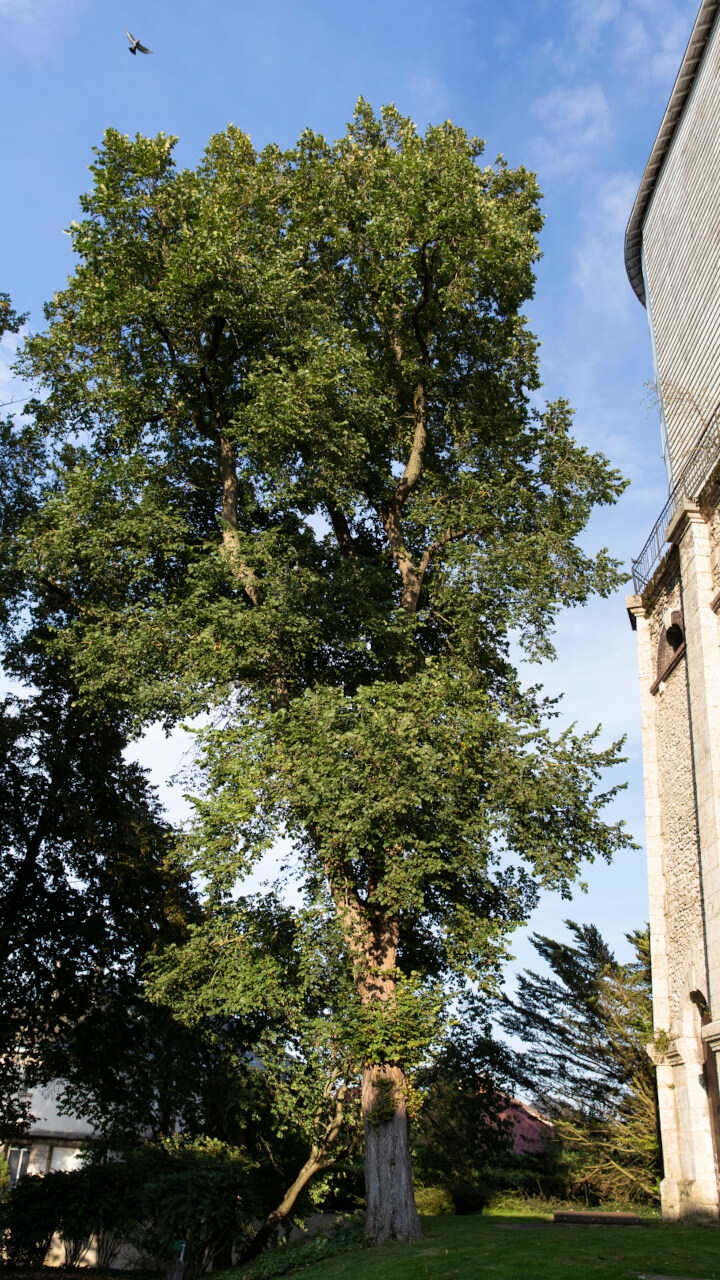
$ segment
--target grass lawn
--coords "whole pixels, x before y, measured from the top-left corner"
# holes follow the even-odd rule
[[[720,1280],[720,1228],[666,1224],[654,1219],[639,1227],[551,1226],[547,1218],[493,1215],[423,1218],[424,1240],[408,1245],[393,1245],[341,1255],[318,1263],[292,1275],[313,1280],[509,1280],[636,1280],[639,1274]]]

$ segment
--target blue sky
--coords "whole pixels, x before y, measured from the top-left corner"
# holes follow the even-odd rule
[[[73,269],[69,238],[62,231],[77,214],[77,195],[87,188],[91,149],[110,125],[128,134],[178,134],[177,160],[194,165],[210,134],[233,122],[249,132],[255,144],[291,144],[305,125],[333,137],[342,132],[359,94],[377,106],[392,101],[421,127],[448,118],[487,140],[487,154],[538,170],[546,220],[536,296],[528,311],[541,343],[545,395],[565,395],[577,409],[576,434],[584,443],[603,449],[633,483],[617,507],[596,515],[585,539],[587,546],[607,545],[626,562],[639,551],[666,497],[659,427],[646,386],[653,376],[646,315],[624,277],[623,231],[698,8],[699,0],[380,0],[339,4],[324,0],[278,0],[261,6],[251,0],[151,0],[0,0],[0,65],[4,190],[0,207],[1,285],[39,329],[43,305]],[[586,728],[602,722],[606,739],[628,734],[628,758],[620,774],[629,785],[614,808],[642,842],[644,830],[635,643],[624,608],[623,593],[562,617],[558,633],[558,662],[541,673],[549,691],[564,694],[564,716]],[[639,853],[586,873],[589,891],[569,904],[546,897],[531,927],[556,934],[565,915],[596,923],[623,954],[623,934],[647,918],[644,856]],[[174,771],[182,748],[152,732],[139,752],[160,785]],[[6,342],[0,355],[0,401],[23,393],[7,369],[13,344]],[[155,52],[149,57],[127,55],[126,26]],[[525,934],[514,948],[519,964],[533,961]],[[164,789],[172,808],[179,793]]]

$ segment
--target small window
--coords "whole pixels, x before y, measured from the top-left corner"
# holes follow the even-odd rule
[[[10,1183],[14,1186],[18,1179],[27,1173],[28,1167],[30,1150],[29,1147],[10,1147],[7,1160],[9,1169],[10,1179]]]
[[[666,613],[663,619],[663,626],[658,645],[656,672],[657,679],[660,680],[667,671],[683,648],[685,639],[682,622],[682,614],[680,610],[674,610]]]
[[[58,1146],[54,1146],[52,1152],[50,1167],[52,1171],[60,1170],[64,1171],[75,1170],[81,1167],[82,1148]]]

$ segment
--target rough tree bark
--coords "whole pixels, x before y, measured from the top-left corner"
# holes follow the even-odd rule
[[[410,1148],[406,1077],[401,1063],[397,1061],[364,1065],[361,1101],[365,1147],[364,1165],[367,1206],[365,1237],[379,1244],[389,1241],[404,1242],[421,1237],[422,1231],[415,1203]],[[358,990],[364,1004],[376,1001],[391,1003],[395,1000],[395,972],[399,931],[397,920],[379,911],[371,916],[356,902],[351,909],[346,903],[343,913],[355,958]]]
[[[384,1064],[380,1066],[366,1066],[363,1071],[362,1106],[365,1146],[365,1177],[367,1204],[366,1237],[380,1244],[391,1240],[401,1242],[419,1238],[422,1232],[415,1201],[410,1153],[406,1082],[402,1067],[397,1064]]]

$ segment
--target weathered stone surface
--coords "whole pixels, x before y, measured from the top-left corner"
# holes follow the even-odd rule
[[[651,1052],[658,1069],[658,1088],[665,1174],[661,1189],[665,1218],[712,1219],[720,1214],[717,1162],[717,1100],[710,1094],[712,1045],[703,1038],[703,1025],[711,1021],[710,1006],[720,1007],[720,877],[715,872],[720,852],[720,650],[717,621],[709,606],[715,590],[708,525],[698,508],[686,505],[677,514],[668,532],[676,548],[643,596],[627,602],[636,623],[640,665],[655,1037]],[[659,681],[658,663],[667,669],[667,626],[681,629],[683,646],[679,659]]]
[[[720,610],[720,267],[717,254],[720,201],[716,163],[720,155],[720,19],[717,6],[703,1],[680,76],[660,132],[662,157],[645,172],[634,232],[635,256],[641,236],[644,285],[654,349],[665,458],[672,492],[671,516],[665,536],[670,544],[643,593],[626,602],[637,632],[642,718],[655,1038],[649,1050],[656,1063],[665,1176],[661,1188],[664,1217],[706,1221],[720,1217],[720,1091],[716,1056],[720,1052]]]

